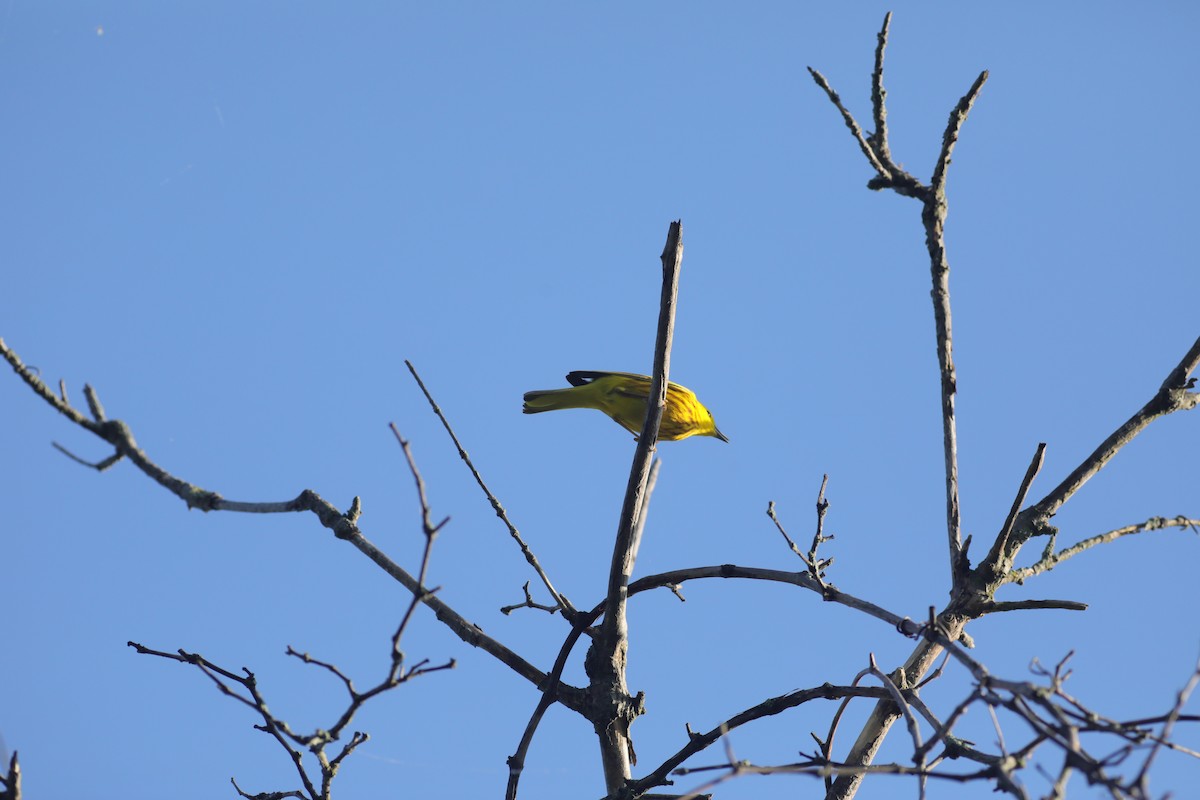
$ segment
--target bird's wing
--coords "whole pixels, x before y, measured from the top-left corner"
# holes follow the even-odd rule
[[[566,376],[567,381],[576,387],[585,385],[601,379],[610,378],[619,379],[607,391],[612,394],[644,400],[648,397],[652,379],[648,376],[632,373],[604,371],[573,371]]]
[[[648,376],[640,375],[632,373],[605,371],[572,371],[566,375],[566,380],[573,386],[582,386],[600,378],[611,377],[621,377],[631,379],[637,381],[645,381],[648,386],[650,379]]]
[[[582,386],[608,373],[593,371],[572,371],[566,375],[567,382],[573,386]]]

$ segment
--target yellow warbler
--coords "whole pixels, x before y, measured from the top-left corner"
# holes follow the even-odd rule
[[[565,378],[574,388],[532,391],[525,394],[523,412],[527,414],[570,408],[589,408],[601,410],[623,427],[636,435],[640,433],[645,420],[652,379],[647,376],[622,372],[572,371]],[[659,433],[659,440],[673,441],[684,439],[694,435],[709,436],[728,442],[728,438],[717,429],[712,415],[691,390],[669,381]]]

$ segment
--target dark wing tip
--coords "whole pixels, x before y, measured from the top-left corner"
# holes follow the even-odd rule
[[[572,371],[566,375],[567,382],[574,386],[579,387],[591,382],[596,379],[609,373],[597,371]]]

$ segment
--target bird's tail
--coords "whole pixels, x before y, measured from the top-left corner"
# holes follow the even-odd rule
[[[524,394],[523,413],[532,414],[555,410],[575,408],[594,408],[595,406],[591,399],[590,393],[582,392],[577,388],[564,388],[566,389],[530,391]]]

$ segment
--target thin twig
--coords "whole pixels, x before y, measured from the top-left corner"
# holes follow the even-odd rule
[[[1144,796],[1149,797],[1148,778],[1150,768],[1164,745],[1168,741],[1172,731],[1190,696],[1200,682],[1200,661],[1189,679],[1177,694],[1176,700],[1163,725],[1162,731],[1147,756],[1134,782],[1143,792]]]
[[[951,112],[948,123],[943,135],[943,144],[933,172],[930,188],[934,193],[940,193],[944,195],[947,170],[951,161],[954,148],[958,141],[960,130],[989,75],[988,71],[984,70]]]
[[[1015,522],[1031,486],[1042,466],[1047,444],[1043,442],[1038,444],[1037,448],[1029,466],[1023,478],[1009,513],[998,535],[988,556],[989,560],[998,558],[1007,549],[1007,543]]]
[[[1047,599],[1031,599],[1018,601],[983,601],[979,603],[979,611],[986,614],[1026,610],[1056,610],[1087,611],[1088,604],[1076,601]]]
[[[921,758],[940,742],[948,740],[954,727],[971,705],[981,699],[982,695],[980,688],[976,687],[967,697],[956,706],[943,724],[936,726],[933,734],[918,750],[913,756]]]
[[[924,769],[923,756],[919,755],[922,751],[922,742],[918,723],[900,688],[895,683],[892,678],[880,670],[875,660],[873,652],[869,656],[870,665],[869,672],[882,683],[884,687],[903,715],[913,742],[914,753],[918,755],[918,767]],[[902,670],[898,675],[903,677]]]
[[[833,743],[842,717],[853,698],[847,697],[841,701],[832,717],[826,739],[822,741],[815,733],[810,732],[810,736],[816,741],[820,749],[820,757],[826,761],[832,760]],[[833,775],[824,775],[825,791],[829,792],[832,787]],[[866,670],[862,670],[854,679],[851,685],[856,686],[868,674]]]
[[[518,788],[529,747],[545,713],[554,702],[558,701],[558,691],[561,684],[561,676],[568,659],[576,644],[601,612],[603,604],[594,609],[592,615],[584,614],[577,615],[572,624],[572,628],[561,647],[553,666],[542,689],[542,695],[523,733],[517,748],[513,755],[508,758],[509,776],[506,788],[506,800],[516,800]]]
[[[406,359],[405,363],[434,412],[443,425],[453,442],[461,459],[465,463],[497,515],[503,521],[511,536],[518,545],[526,560],[535,571],[545,587],[555,601],[564,611],[564,616],[569,617],[575,613],[575,609],[566,598],[556,590],[537,558],[509,518],[506,511],[498,499],[489,489],[453,430],[444,414],[425,385],[412,363]]]
[[[390,427],[401,448],[415,483],[419,502],[424,543],[422,557],[416,580],[420,588],[425,586],[433,545],[440,531],[450,521],[448,516],[435,525],[432,521],[431,512],[426,493],[425,484],[412,453],[410,443],[401,436],[393,422]],[[400,649],[400,641],[417,607],[423,600],[425,595],[436,590],[431,590],[419,594],[415,592],[392,638],[392,680],[399,680],[403,663],[403,654]]]
[[[62,397],[58,396],[42,381],[33,368],[26,366],[15,352],[10,349],[2,338],[0,338],[0,354],[10,365],[22,380],[38,395],[59,412],[76,424],[101,437],[100,424],[89,419],[75,408],[67,401],[64,388],[60,386]]]
[[[834,538],[823,534],[824,519],[830,505],[824,496],[828,480],[827,473],[823,478],[818,494],[816,505],[817,521],[815,532],[807,555],[802,552],[786,531],[776,513],[774,501],[769,501],[766,513],[785,540],[791,550],[805,565],[810,575],[820,588],[823,597],[829,598],[837,590],[825,581],[824,572],[833,563],[834,559],[821,559],[818,555],[818,550],[821,544]]]
[[[634,795],[667,783],[668,776],[689,758],[707,748],[731,731],[752,721],[777,714],[815,700],[859,697],[880,699],[889,696],[886,689],[872,687],[850,686],[834,686],[827,684],[813,688],[798,690],[766,700],[736,714],[704,733],[693,733],[686,744],[643,778],[631,782],[627,788]]]
[[[811,574],[817,573],[812,564],[786,531],[776,513],[774,501],[769,501],[766,512],[788,545],[790,550],[803,562]]]
[[[94,469],[98,472],[104,472],[123,459],[122,453],[115,453],[98,462],[90,462],[76,455],[62,445],[57,442],[50,442],[54,448],[70,459],[84,466]]]
[[[1052,569],[1061,563],[1093,547],[1135,534],[1171,528],[1183,528],[1200,532],[1200,519],[1179,516],[1174,518],[1154,517],[1141,523],[1126,526],[1093,536],[1056,552],[1050,549],[1032,566],[1009,571],[1004,579],[1005,583],[1014,582],[1020,584],[1029,578]]]
[[[807,560],[811,568],[817,569],[818,573],[822,572],[829,562],[822,565],[818,558],[817,552],[820,545],[834,537],[825,537],[823,531],[823,525],[825,517],[830,507],[830,503],[825,497],[825,492],[828,482],[828,474],[824,474],[816,503],[817,524],[809,551]],[[823,577],[819,574],[813,577]]]
[[[661,459],[655,458],[652,462],[642,497],[641,505],[636,518],[636,527],[633,534],[631,558],[636,561],[646,524],[651,498],[657,483],[659,472],[661,468]]]
[[[521,608],[529,608],[544,611],[552,615],[561,610],[560,606],[540,604],[534,601],[529,589],[530,581],[526,581],[522,587],[525,599],[522,603],[500,607],[500,612],[509,616],[512,612]]]
[[[840,112],[847,127],[858,143],[864,155],[879,175],[887,179],[891,179],[891,173],[878,156],[851,113],[844,106],[838,93],[834,91],[825,76],[813,67],[807,67],[808,72],[820,88],[824,90],[829,99]]]
[[[303,737],[292,732],[286,722],[277,718],[269,711],[264,698],[259,691],[254,673],[243,668],[244,675],[238,675],[211,662],[197,653],[189,653],[181,649],[174,653],[154,650],[131,641],[127,644],[140,654],[151,655],[195,666],[216,685],[222,693],[255,710],[264,722],[254,727],[271,735],[289,756],[309,797],[315,800],[325,795],[319,794],[304,766],[302,755],[297,746],[306,747],[322,746],[319,736]],[[232,689],[226,681],[239,685],[249,696],[244,696]]]
[[[310,512],[338,538],[348,542],[431,609],[440,622],[466,643],[484,650],[534,685],[542,685],[547,676],[511,649],[484,633],[480,627],[461,616],[451,607],[432,594],[413,576],[393,561],[365,537],[357,522],[361,509],[361,502],[356,497],[347,512],[343,512],[311,490],[304,490],[293,499],[279,502],[244,502],[227,500],[216,493],[201,489],[167,472],[153,463],[137,445],[130,428],[119,420],[91,421],[54,394],[0,339],[0,353],[26,383],[50,405],[86,430],[115,445],[118,452],[129,457],[138,469],[194,508],[245,513],[281,513]],[[582,689],[563,683],[558,690],[559,701],[573,710],[580,711],[585,707]],[[94,390],[88,386],[85,393],[94,412],[104,417],[103,408]]]
[[[293,797],[305,800],[305,796],[302,792],[295,790],[286,792],[270,793],[260,793],[251,795],[242,790],[233,777],[230,778],[231,782],[240,797],[246,798],[249,800],[262,800],[265,796],[271,800],[284,800],[284,798]]]
[[[890,166],[892,161],[888,137],[886,99],[887,94],[883,80],[883,67],[891,20],[891,11],[885,14],[883,25],[877,36],[877,46],[875,54],[875,64],[872,76],[872,104],[875,130],[871,137],[874,151],[879,155],[880,160]]]

